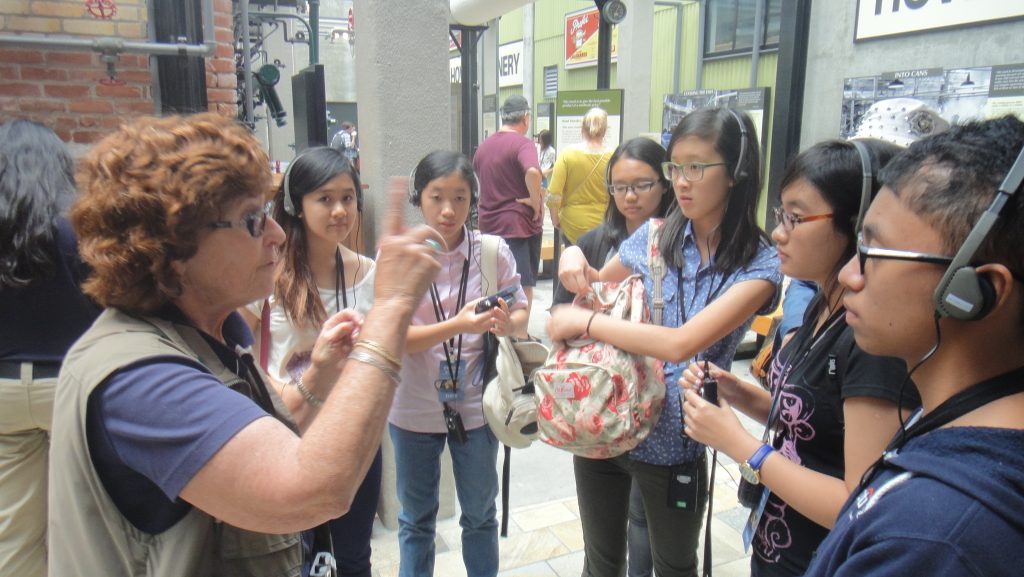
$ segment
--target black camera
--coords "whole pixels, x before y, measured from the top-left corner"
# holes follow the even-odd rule
[[[709,364],[707,360],[704,360],[703,375],[701,386],[701,394],[702,398],[712,404],[719,405],[718,392],[718,381],[711,376]]]
[[[737,493],[738,500],[741,505],[749,509],[755,509],[759,504],[764,488],[761,484],[754,484],[741,477]]]
[[[491,295],[478,302],[474,310],[477,314],[485,312],[495,307],[499,306],[498,301],[499,298],[505,301],[506,305],[510,306],[515,303],[515,295],[518,287],[512,286],[504,289],[493,295]]]
[[[443,414],[448,434],[450,439],[460,444],[464,444],[469,440],[460,414],[446,404],[444,408]]]

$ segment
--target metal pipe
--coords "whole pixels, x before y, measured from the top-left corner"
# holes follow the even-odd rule
[[[319,60],[319,20],[320,0],[308,0],[310,23],[310,55],[309,57],[311,66],[317,64]]]
[[[695,74],[695,88],[699,90],[702,86],[703,70],[704,66],[705,44],[706,0],[700,0],[699,7],[698,18],[699,22],[698,27],[698,53],[697,64]]]
[[[657,6],[663,6],[675,8],[676,14],[676,31],[675,35],[673,81],[673,93],[677,95],[680,91],[681,75],[682,42],[683,20],[683,8],[688,3],[696,2],[698,0],[671,1],[662,0],[657,0],[653,3]]]
[[[241,34],[243,42],[243,53],[242,58],[244,85],[243,106],[245,118],[245,122],[247,126],[253,127],[255,123],[253,107],[254,93],[251,60],[251,36],[249,12],[249,0],[239,0]]]
[[[213,11],[213,0],[203,0],[203,44],[198,44],[131,41],[116,37],[97,37],[91,38],[57,37],[38,35],[10,34],[0,34],[0,47],[7,46],[43,49],[82,51],[93,51],[105,54],[138,53],[162,56],[192,56],[209,57],[214,54],[217,46],[215,35]]]
[[[127,41],[122,38],[110,37],[84,38],[60,38],[14,34],[0,34],[0,46],[9,46],[61,50],[93,51],[103,53],[140,53],[163,56],[195,56],[208,57],[214,53],[216,46],[213,42],[198,44],[142,42],[134,41]]]
[[[757,81],[761,43],[761,38],[763,34],[764,22],[765,0],[756,0],[755,7],[755,11],[754,34],[752,42],[751,70],[750,75],[750,87],[757,87]]]

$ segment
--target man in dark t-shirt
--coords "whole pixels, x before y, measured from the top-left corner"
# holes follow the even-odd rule
[[[513,254],[530,310],[537,272],[539,267],[543,216],[542,174],[535,145],[525,135],[530,125],[531,114],[529,104],[523,96],[511,95],[501,107],[502,128],[483,142],[474,156],[473,163],[480,182],[479,225],[481,232],[500,236],[505,239]]]

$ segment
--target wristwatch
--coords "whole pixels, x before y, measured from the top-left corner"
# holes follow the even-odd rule
[[[749,459],[739,465],[740,472],[743,479],[750,483],[755,485],[760,483],[760,476],[759,471],[767,456],[775,450],[769,444],[763,444]]]

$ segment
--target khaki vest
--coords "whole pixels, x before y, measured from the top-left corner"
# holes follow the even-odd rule
[[[300,534],[266,535],[242,530],[217,521],[196,508],[163,533],[154,535],[137,530],[120,512],[107,493],[91,462],[86,434],[86,415],[88,399],[93,390],[115,371],[139,360],[156,357],[179,357],[198,361],[229,387],[244,382],[225,367],[196,329],[153,318],[137,318],[109,308],[68,352],[58,381],[50,453],[49,518],[49,575],[56,577],[83,576],[208,577],[220,576],[297,577],[301,574],[302,552]],[[287,414],[277,397],[271,393],[280,414]]]

